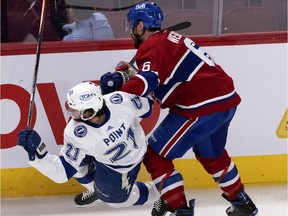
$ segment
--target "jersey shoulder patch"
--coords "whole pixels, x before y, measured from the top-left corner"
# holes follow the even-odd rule
[[[75,127],[74,130],[74,135],[77,137],[82,138],[86,136],[87,134],[87,128],[83,125],[79,125]]]
[[[114,93],[116,94],[111,95],[109,100],[111,100],[109,101],[113,104],[119,104],[123,102],[123,96],[118,93]]]

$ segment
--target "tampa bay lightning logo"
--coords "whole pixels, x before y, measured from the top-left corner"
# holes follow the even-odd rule
[[[86,136],[87,132],[87,128],[83,125],[78,125],[80,126],[75,127],[74,131],[74,135],[81,138]]]
[[[113,94],[110,98],[110,102],[114,104],[118,104],[122,103],[123,99],[123,98],[120,94],[116,93],[117,94]]]

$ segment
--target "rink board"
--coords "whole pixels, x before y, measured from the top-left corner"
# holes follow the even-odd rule
[[[1,187],[1,197],[7,197],[11,198],[20,197],[43,196],[52,196],[59,195],[76,194],[85,189],[79,185],[74,178],[63,184],[57,184],[37,171],[35,168],[16,168],[14,169],[2,169],[1,178],[2,182]],[[272,156],[251,156],[233,157],[233,161],[237,166],[242,180],[245,185],[274,184],[287,184],[287,155],[274,155]],[[216,185],[211,177],[205,171],[196,159],[182,159],[174,161],[175,167],[183,174],[185,188],[189,189],[193,188],[216,187]],[[151,179],[148,173],[146,172],[145,167],[142,167],[137,181],[150,181]]]
[[[225,41],[215,38],[211,40],[196,38],[204,48],[234,79],[236,88],[242,99],[235,116],[230,126],[227,143],[227,149],[237,165],[244,183],[251,184],[268,184],[287,183],[287,136],[288,132],[287,105],[287,34],[280,34],[281,41],[278,34],[255,36],[255,40],[243,39],[243,44],[234,41],[233,37],[227,37]],[[116,40],[112,42],[88,42],[63,44],[59,43],[43,43],[35,100],[37,110],[34,114],[32,124],[33,128],[38,131],[45,142],[50,153],[57,154],[63,144],[63,130],[69,118],[64,106],[66,92],[74,85],[80,82],[89,80],[98,81],[103,72],[112,71],[116,63],[122,60],[130,60],[136,52],[131,47],[131,41],[122,43]],[[57,185],[29,166],[27,154],[21,147],[17,146],[17,133],[26,126],[32,76],[35,60],[35,47],[26,43],[27,49],[23,49],[17,44],[6,46],[2,45],[1,61],[1,197],[45,196],[49,195],[72,194],[83,189],[73,179],[65,184]],[[196,160],[191,150],[185,156],[183,160],[175,161],[176,166],[183,174],[185,187],[216,187],[215,183]],[[141,122],[148,136],[165,116],[168,110],[160,110],[156,105],[152,117]],[[138,180],[145,180],[150,179],[148,174],[142,169]]]

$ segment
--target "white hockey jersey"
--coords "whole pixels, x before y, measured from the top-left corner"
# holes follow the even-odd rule
[[[140,117],[148,117],[151,112],[152,101],[147,98],[137,96],[123,92],[118,91],[103,96],[108,109],[107,109],[105,122],[101,125],[94,124],[89,122],[70,120],[64,131],[64,144],[60,152],[59,156],[53,155],[48,153],[43,159],[36,158],[35,161],[29,161],[30,164],[52,180],[58,183],[66,182],[70,177],[81,177],[87,174],[88,166],[81,166],[81,163],[86,156],[92,156],[99,162],[120,173],[124,173],[128,172],[141,162],[146,152],[147,146],[144,132],[140,124]]]

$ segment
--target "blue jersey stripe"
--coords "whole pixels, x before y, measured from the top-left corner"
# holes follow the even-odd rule
[[[172,77],[170,76],[164,83],[168,85],[173,85],[178,82],[188,81],[191,80],[192,74],[196,73],[199,69],[198,65],[199,66],[202,62],[202,59],[200,58],[194,53],[190,51],[189,52],[186,56],[181,63],[182,64],[177,65],[174,69],[172,73]]]
[[[123,166],[119,165],[112,165],[104,164],[104,165],[113,169],[127,168],[133,167],[135,164],[127,165],[124,166],[123,164]]]
[[[140,182],[138,182],[134,183],[138,186],[140,194],[139,198],[135,204],[132,205],[144,205],[147,201],[149,196],[149,192],[147,187],[144,183]]]
[[[59,157],[63,165],[66,172],[67,179],[69,179],[77,173],[77,170],[70,164],[65,160],[63,156],[61,156]]]
[[[149,93],[153,91],[159,85],[159,81],[158,76],[156,72],[146,71],[148,72],[142,72],[136,75],[141,79],[142,79],[145,85],[145,89],[141,96],[145,96]]]
[[[183,82],[190,81],[192,78],[199,70],[204,63],[201,58],[200,58],[194,53],[190,51],[183,55],[184,59],[179,61],[182,63],[176,65],[176,66],[171,74],[171,76],[165,80],[164,84],[160,85],[154,93],[155,93],[156,98],[158,98],[163,104],[169,95],[173,93],[174,89],[181,83]]]

